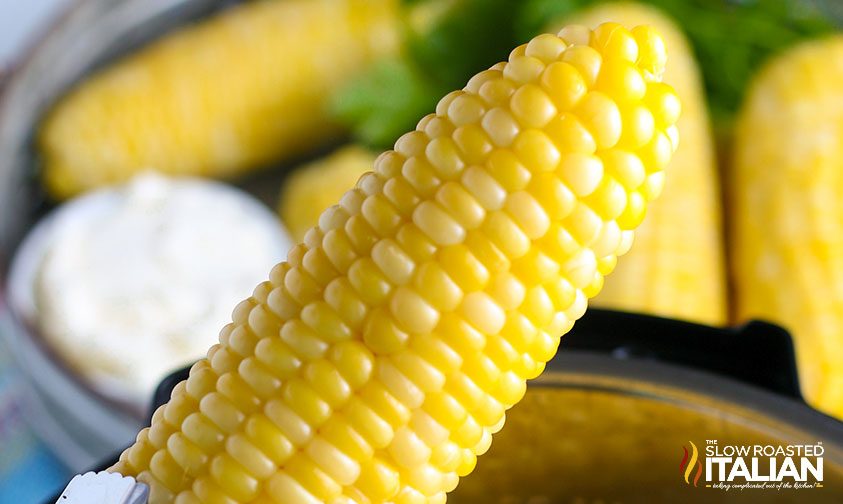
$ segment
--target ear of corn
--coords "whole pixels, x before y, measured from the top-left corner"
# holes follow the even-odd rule
[[[650,199],[659,192],[664,168],[675,146],[679,102],[670,87],[659,82],[666,58],[663,40],[651,28],[603,24],[593,32],[583,27],[565,27],[558,36],[544,34],[513,50],[508,60],[474,76],[463,90],[450,93],[387,153],[335,205],[324,212],[305,238],[233,314],[233,322],[222,330],[219,341],[181,384],[112,469],[150,484],[152,503],[440,502],[474,466],[504,422],[505,413],[525,392],[526,380],[538,376],[559,345],[559,339],[581,315],[620,255],[626,251]],[[625,121],[620,108],[641,103],[649,121]]]
[[[339,130],[331,121],[326,102],[331,92],[378,55],[394,52],[397,46],[398,0],[268,0],[247,3],[173,34],[90,77],[57,104],[44,123],[37,139],[43,156],[43,176],[50,192],[61,199],[98,186],[124,181],[139,171],[152,169],[167,173],[228,177],[330,140]]]
[[[289,175],[282,188],[279,203],[279,213],[287,229],[296,241],[303,240],[306,232],[318,223],[318,218],[322,211],[340,199],[345,191],[355,183],[363,174],[371,169],[377,156],[366,148],[356,145],[350,145],[342,148],[325,157],[298,168]]]
[[[843,170],[843,109],[840,105],[843,86],[843,37],[837,37],[805,44],[778,57],[764,68],[752,85],[736,126],[733,175],[730,181],[732,209],[732,270],[738,321],[756,318],[771,320],[786,327],[794,337],[803,391],[809,402],[827,412],[843,417],[843,248]]]
[[[565,20],[590,27],[611,20],[630,26],[645,24],[652,26],[660,32],[671,51],[671,61],[663,78],[675,88],[684,109],[677,126],[682,132],[682,140],[670,163],[670,174],[661,197],[649,207],[647,217],[635,234],[636,245],[606,282],[602,291],[592,302],[596,306],[647,313],[719,325],[727,322],[724,247],[722,242],[720,197],[715,155],[706,103],[698,67],[687,41],[677,26],[656,8],[625,2],[604,4],[580,12]],[[630,116],[637,113],[634,109],[626,108]]]

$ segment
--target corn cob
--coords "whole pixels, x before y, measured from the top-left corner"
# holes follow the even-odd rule
[[[597,6],[575,14],[567,21],[592,27],[609,20],[629,25],[647,24],[658,30],[671,50],[671,62],[663,78],[674,87],[683,105],[683,112],[677,126],[682,132],[682,141],[672,159],[669,178],[661,197],[649,207],[647,217],[635,234],[636,245],[607,281],[602,291],[593,301],[593,305],[720,325],[727,321],[726,304],[724,245],[722,241],[720,200],[717,168],[707,109],[699,71],[694,57],[684,36],[674,22],[655,8],[635,3],[610,3]]]
[[[732,219],[731,247],[737,321],[760,317],[780,324],[793,333],[803,391],[810,403],[829,413],[843,417],[843,252],[843,207],[839,196],[843,193],[843,143],[843,110],[840,106],[840,90],[843,85],[843,37],[806,43],[776,58],[761,71],[751,86],[737,122],[731,187]]]
[[[172,174],[229,177],[330,140],[340,130],[331,122],[325,101],[333,90],[379,55],[392,53],[397,48],[398,0],[275,0],[250,2],[187,29],[172,34],[86,80],[57,104],[42,126],[38,141],[44,160],[44,180],[52,195],[61,199],[98,186],[125,181],[139,171],[153,169]]]
[[[318,223],[319,216],[323,210],[341,198],[344,192],[356,182],[363,174],[371,169],[376,158],[376,154],[360,146],[352,145],[340,149],[323,158],[296,169],[283,185],[279,201],[279,212],[283,222],[294,240],[301,241],[309,229]]]
[[[490,445],[492,434],[503,426],[505,411],[523,397],[526,379],[538,376],[559,345],[559,337],[580,317],[621,254],[627,250],[648,202],[661,190],[662,173],[676,143],[679,101],[670,87],[660,82],[666,57],[664,43],[653,29],[605,24],[594,30],[569,26],[556,35],[541,35],[514,50],[508,60],[474,76],[463,90],[447,94],[417,128],[401,137],[336,205],[325,211],[306,237],[235,312],[206,359],[193,366],[189,379],[176,387],[169,403],[161,408],[112,470],[149,482],[154,503],[442,502]],[[640,115],[631,119],[619,110],[641,103]]]

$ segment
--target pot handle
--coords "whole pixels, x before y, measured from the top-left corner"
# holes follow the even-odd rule
[[[804,401],[800,391],[795,355],[792,339],[787,331],[774,324],[754,320],[740,326],[721,328],[646,315],[598,309],[590,309],[561,340],[560,351],[580,350],[609,354],[617,358],[648,358],[667,363],[691,367],[736,379],[791,398]]]

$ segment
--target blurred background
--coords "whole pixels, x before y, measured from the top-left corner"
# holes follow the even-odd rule
[[[121,0],[0,0],[0,503],[39,502],[63,486],[68,476],[98,463],[129,443],[146,419],[154,386],[168,373],[203,356],[232,310],[320,217],[372,164],[377,154],[435,109],[438,99],[537,34],[574,23],[592,26],[604,21],[656,25],[671,49],[666,77],[682,98],[681,139],[662,197],[649,211],[633,248],[594,301],[595,306],[723,327],[761,318],[778,324],[792,333],[803,395],[811,406],[827,414],[843,417],[843,97],[843,3],[832,0],[648,0],[621,3],[596,0]]]

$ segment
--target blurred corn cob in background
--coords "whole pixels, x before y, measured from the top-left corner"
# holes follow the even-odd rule
[[[660,82],[666,58],[664,42],[652,28],[604,24],[592,32],[584,27],[568,27],[557,35],[541,35],[514,50],[508,60],[474,76],[463,89],[442,97],[436,109],[376,160],[374,168],[321,217],[305,238],[236,311],[207,358],[194,365],[187,380],[181,383],[113,469],[151,484],[151,503],[251,502],[287,504],[329,502],[440,503],[489,447],[492,434],[502,428],[506,410],[522,399],[528,379],[539,375],[566,333],[629,245],[649,201],[661,192],[663,174],[678,140],[679,101],[671,87]],[[630,120],[618,108],[643,104],[651,122]]]
[[[397,49],[398,0],[265,0],[246,3],[162,39],[85,80],[55,106],[43,125],[38,138],[43,160],[43,176],[52,196],[63,198],[102,185],[125,181],[140,170],[155,169],[166,173],[229,177],[286,155],[303,152],[329,141],[338,131],[325,105],[330,93],[372,60]]]
[[[661,197],[649,207],[646,218],[635,234],[636,245],[607,281],[602,291],[593,301],[594,306],[647,313],[717,325],[725,324],[727,317],[724,254],[722,236],[720,196],[714,147],[699,69],[687,42],[678,27],[656,8],[634,3],[608,3],[575,14],[563,21],[594,27],[611,19],[629,26],[645,24],[655,27],[662,35],[671,51],[664,80],[670,82],[682,101],[683,113],[677,125],[682,132],[682,140],[671,161],[670,174]],[[641,121],[651,120],[642,110],[627,107],[622,112]],[[551,32],[559,26],[551,26]]]
[[[731,249],[737,321],[759,318],[775,321],[791,331],[795,342],[803,390],[810,404],[843,418],[843,93],[843,37],[837,37],[806,43],[774,59],[760,73],[750,87],[747,101],[738,117],[731,185]]]
[[[372,151],[358,145],[350,145],[339,149],[324,157],[297,168],[287,176],[281,191],[279,202],[279,213],[284,224],[293,239],[298,242],[303,240],[306,232],[318,223],[319,216],[323,210],[340,199],[346,190],[350,187],[366,172],[371,170],[377,155]]]

